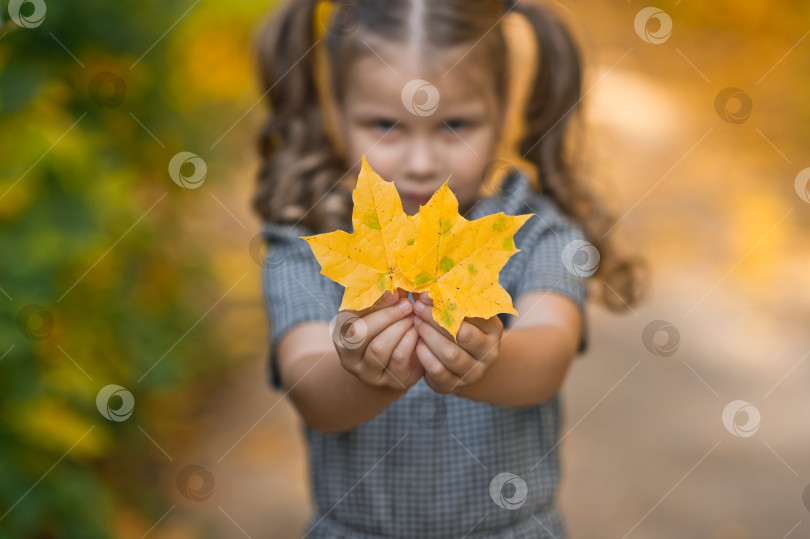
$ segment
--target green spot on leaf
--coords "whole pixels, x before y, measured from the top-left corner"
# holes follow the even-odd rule
[[[442,310],[439,314],[440,322],[442,325],[447,326],[451,326],[453,322],[453,319],[448,310]]]
[[[507,222],[505,216],[501,215],[492,226],[492,229],[499,232],[505,229]]]
[[[386,289],[386,276],[384,273],[376,283],[377,287],[378,288],[380,292],[384,292]]]
[[[478,271],[471,262],[467,265],[467,269],[474,278],[478,273]]]
[[[415,277],[414,282],[415,286],[420,287],[432,281],[433,277],[427,272],[423,271]]]
[[[511,250],[514,248],[514,244],[513,239],[512,237],[505,237],[503,241],[502,245],[505,250]]]
[[[363,218],[363,223],[370,228],[375,230],[379,230],[381,229],[378,217],[375,213],[368,213]]]
[[[445,236],[449,234],[452,227],[452,223],[449,219],[439,218],[439,224],[440,234]]]
[[[449,257],[445,256],[440,260],[439,265],[440,270],[445,273],[451,270],[455,265],[455,261]]]
[[[409,246],[413,245],[415,241],[415,238],[411,238],[407,240],[406,244]]]

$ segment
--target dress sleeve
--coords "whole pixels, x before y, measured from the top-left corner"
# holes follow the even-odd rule
[[[560,219],[546,227],[527,244],[521,245],[516,241],[517,246],[525,252],[523,271],[516,283],[513,298],[515,303],[519,297],[531,291],[548,290],[561,294],[569,298],[579,307],[583,321],[582,333],[577,353],[582,355],[588,348],[588,334],[585,304],[588,294],[587,278],[590,268],[587,264],[599,260],[594,248],[590,248],[580,227],[566,220]],[[590,261],[585,260],[590,255]]]
[[[267,378],[272,387],[278,390],[283,390],[276,361],[278,344],[283,336],[294,327],[304,322],[318,320],[329,322],[337,314],[344,288],[320,273],[320,267],[307,242],[299,237],[310,233],[306,230],[296,227],[265,223],[263,229],[264,237],[269,249],[263,259],[262,280],[264,302],[271,327]]]

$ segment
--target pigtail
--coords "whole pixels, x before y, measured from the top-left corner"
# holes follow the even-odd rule
[[[254,210],[267,222],[302,224],[315,232],[345,227],[346,216],[350,209],[350,200],[343,189],[334,189],[345,175],[345,167],[330,142],[325,129],[314,76],[315,50],[313,19],[317,0],[288,0],[276,13],[260,34],[257,41],[258,76],[270,110],[270,117],[261,130],[258,139],[258,148],[262,162],[258,174],[258,186],[252,202]]]
[[[541,191],[555,201],[559,208],[582,227],[587,238],[600,252],[600,264],[596,276],[603,284],[601,294],[602,304],[614,311],[623,311],[639,303],[646,287],[643,282],[648,270],[642,259],[629,258],[618,252],[610,240],[602,236],[615,224],[615,218],[603,208],[596,196],[576,173],[573,156],[568,152],[567,137],[579,116],[582,93],[582,61],[580,52],[572,34],[557,14],[547,5],[525,0],[516,3],[515,8],[531,22],[537,36],[540,54],[535,88],[527,106],[527,133],[521,145],[521,153],[537,166]]]

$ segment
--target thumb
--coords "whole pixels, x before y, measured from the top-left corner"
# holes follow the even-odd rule
[[[361,318],[371,313],[394,304],[399,299],[397,295],[386,290],[375,302],[372,306],[366,308],[361,310],[354,310],[346,309],[345,311]]]

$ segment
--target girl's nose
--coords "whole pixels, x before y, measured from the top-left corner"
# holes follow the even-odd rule
[[[438,173],[438,162],[436,153],[436,146],[429,141],[426,137],[415,137],[407,150],[406,163],[405,171],[407,176],[415,180],[432,180],[436,178]]]

